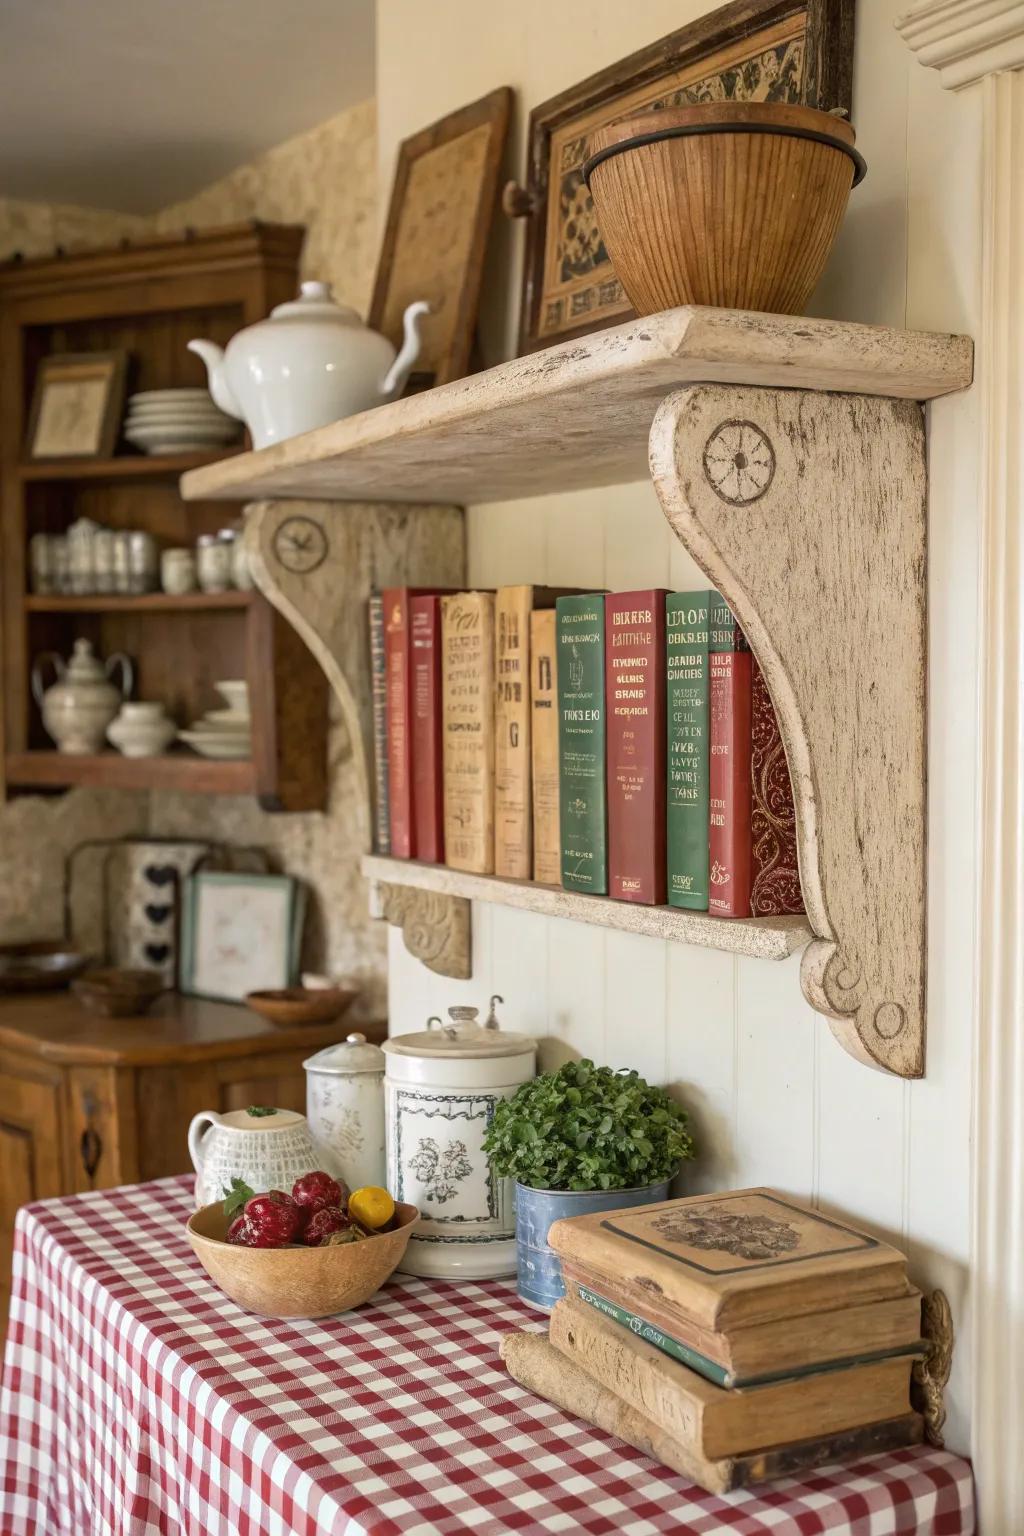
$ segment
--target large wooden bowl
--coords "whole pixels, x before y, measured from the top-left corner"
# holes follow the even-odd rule
[[[196,1210],[186,1226],[191,1247],[213,1282],[241,1307],[260,1316],[282,1318],[317,1318],[347,1311],[364,1303],[386,1282],[400,1261],[420,1216],[416,1206],[399,1203],[396,1207],[397,1228],[356,1243],[315,1248],[252,1249],[228,1244],[225,1240],[228,1225],[221,1201]]]
[[[594,130],[584,170],[605,247],[629,300],[640,315],[688,304],[801,314],[822,272],[842,221],[851,187],[864,176],[864,163],[854,148],[854,129],[847,123],[811,108],[769,103],[715,102],[645,113]]]

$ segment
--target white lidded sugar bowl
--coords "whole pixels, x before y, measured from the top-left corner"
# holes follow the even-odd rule
[[[477,1279],[514,1275],[516,1268],[514,1184],[492,1172],[482,1144],[498,1103],[536,1075],[536,1041],[524,1035],[501,1030],[493,1015],[481,1026],[476,1007],[452,1007],[447,1024],[430,1019],[426,1031],[390,1037],[382,1046],[386,1056],[387,1187],[395,1199],[417,1205],[422,1216],[399,1267],[407,1273],[434,1277]]]
[[[216,1202],[229,1192],[233,1178],[240,1178],[255,1194],[278,1188],[289,1194],[295,1181],[304,1174],[320,1169],[337,1177],[340,1171],[328,1149],[316,1145],[306,1117],[297,1112],[255,1105],[223,1114],[208,1110],[194,1115],[188,1130],[188,1149],[197,1174],[195,1192],[197,1208]]]
[[[314,1137],[334,1154],[349,1189],[386,1185],[384,1090],[385,1056],[380,1047],[368,1042],[361,1032],[351,1032],[343,1043],[325,1048],[303,1062],[307,1077],[307,1116]]]

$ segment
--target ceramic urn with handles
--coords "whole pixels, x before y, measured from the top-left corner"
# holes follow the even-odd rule
[[[193,1117],[188,1130],[188,1147],[196,1173],[195,1197],[198,1208],[222,1199],[236,1176],[257,1193],[277,1188],[289,1193],[297,1178],[319,1168],[337,1177],[340,1171],[329,1150],[316,1144],[305,1116],[297,1112],[258,1106],[222,1113],[204,1110]]]
[[[307,1076],[307,1115],[314,1138],[333,1153],[350,1190],[386,1184],[384,1089],[385,1054],[360,1032],[353,1032],[340,1044],[324,1048],[303,1063]]]
[[[501,1030],[493,1016],[481,1026],[476,1007],[449,1008],[449,1023],[431,1019],[425,1032],[394,1036],[385,1041],[388,1189],[396,1200],[416,1204],[422,1216],[399,1268],[409,1273],[435,1277],[478,1279],[513,1275],[516,1268],[514,1184],[494,1174],[481,1145],[498,1104],[536,1074],[536,1042],[525,1035]]]
[[[91,642],[79,638],[74,645],[72,658],[67,666],[57,653],[45,652],[36,659],[31,674],[32,691],[41,712],[44,727],[61,752],[70,755],[90,755],[102,751],[106,731],[133,687],[133,670],[129,659],[120,653],[112,654],[104,664],[94,655]],[[57,680],[44,692],[42,668],[49,659],[53,664]],[[121,687],[116,687],[109,676],[116,666],[121,670]]]

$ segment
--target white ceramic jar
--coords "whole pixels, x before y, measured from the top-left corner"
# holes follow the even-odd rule
[[[116,718],[107,728],[106,737],[125,757],[144,758],[162,754],[177,734],[177,726],[165,713],[163,704],[159,702],[124,702]]]
[[[179,595],[195,591],[197,586],[196,556],[194,550],[187,548],[170,548],[163,551],[160,558],[160,574],[162,589],[168,594]]]
[[[384,1077],[386,1057],[379,1047],[368,1042],[361,1032],[351,1032],[343,1043],[325,1048],[302,1063],[307,1074],[307,1115],[314,1138],[331,1150],[340,1165],[343,1178],[351,1190],[369,1185],[385,1186],[387,1177],[385,1148]]]
[[[201,590],[208,593],[218,593],[230,590],[232,562],[230,545],[216,535],[199,535],[196,544],[196,563],[198,583]]]
[[[297,1112],[253,1106],[223,1114],[208,1110],[194,1116],[188,1130],[188,1149],[197,1174],[195,1192],[197,1208],[221,1200],[236,1176],[245,1182],[256,1194],[275,1188],[289,1193],[295,1181],[304,1174],[321,1168],[335,1177],[339,1171],[327,1149],[316,1146],[306,1117]]]
[[[383,1046],[386,1057],[387,1187],[395,1199],[418,1206],[422,1218],[399,1267],[405,1272],[434,1277],[478,1279],[512,1275],[516,1270],[514,1182],[494,1175],[481,1145],[498,1103],[535,1075],[536,1042],[531,1038],[477,1022],[477,1008],[449,1008],[450,1023],[429,1019],[426,1032],[392,1036]]]

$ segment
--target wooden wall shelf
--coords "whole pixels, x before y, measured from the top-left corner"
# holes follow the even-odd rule
[[[686,308],[655,315],[553,348],[183,477],[184,496],[207,499],[301,497],[325,501],[477,504],[637,480],[651,473],[671,529],[737,614],[762,667],[779,719],[794,791],[799,859],[808,917],[780,930],[590,900],[526,885],[371,858],[364,867],[381,894],[381,907],[428,965],[448,976],[468,973],[470,899],[497,901],[751,953],[807,946],[800,967],[804,992],[852,1055],[869,1064],[911,1078],[925,1071],[925,574],[926,484],[923,402],[972,383],[971,339],[793,317]],[[302,593],[293,589],[289,607],[302,612]],[[320,511],[324,530],[341,515]]]
[[[667,906],[648,906],[571,892],[530,882],[466,873],[442,866],[373,855],[364,857],[361,868],[376,890],[382,916],[403,927],[410,952],[438,946],[440,936],[425,937],[430,927],[429,904],[395,899],[392,893],[399,889],[439,897],[484,901],[549,916],[567,918],[596,926],[656,937],[760,959],[784,960],[810,941],[814,934],[804,917],[759,918],[744,920],[724,919]]]
[[[184,505],[177,486],[183,472],[226,463],[233,449],[147,456],[123,448],[112,457],[25,462],[26,427],[40,365],[50,354],[125,351],[132,390],[206,386],[204,366],[187,349],[188,338],[201,333],[221,344],[296,291],[302,228],[254,224],[134,247],[0,266],[0,378],[5,406],[0,419],[0,496],[3,554],[0,564],[3,665],[0,779],[19,791],[83,786],[255,795],[268,811],[321,811],[327,800],[328,684],[312,653],[259,592],[78,596],[36,595],[26,591],[32,537],[37,533],[62,534],[84,516],[108,528],[146,530],[162,548],[191,545],[200,534],[216,532],[227,521],[220,505]],[[181,727],[221,704],[217,681],[244,678],[249,682],[252,744],[251,762],[211,762],[186,752],[132,761],[112,752],[76,759],[55,753],[29,685],[34,659],[49,651],[66,658],[81,637],[102,657],[121,651],[134,662],[136,698],[161,702]]]
[[[215,465],[234,455],[237,451],[211,453],[206,451],[161,455],[122,455],[109,458],[97,458],[26,462],[18,465],[15,472],[22,482],[51,482],[87,480],[101,481],[106,480],[122,481],[156,479],[172,479],[194,469]]]
[[[710,382],[880,395],[922,401],[968,386],[972,375],[972,348],[969,338],[900,331],[884,327],[714,309],[682,308],[651,316],[517,359],[476,375],[366,412],[263,450],[246,453],[185,475],[181,491],[186,499],[244,499],[274,497],[401,502],[476,504],[642,479],[648,475],[648,435],[655,411],[668,393],[691,383]]]
[[[5,767],[8,781],[12,787],[61,789],[73,787],[145,790],[167,790],[217,794],[253,794],[257,792],[256,771],[251,760],[217,761],[182,752],[147,758],[127,758],[114,751],[93,755],[72,756],[54,751],[39,750],[7,755]]]
[[[157,613],[188,613],[245,609],[251,606],[256,595],[253,591],[233,590],[219,593],[194,592],[182,594],[156,592],[137,595],[100,594],[92,595],[33,595],[26,597],[24,605],[27,612],[50,613],[115,613],[134,614]]]

